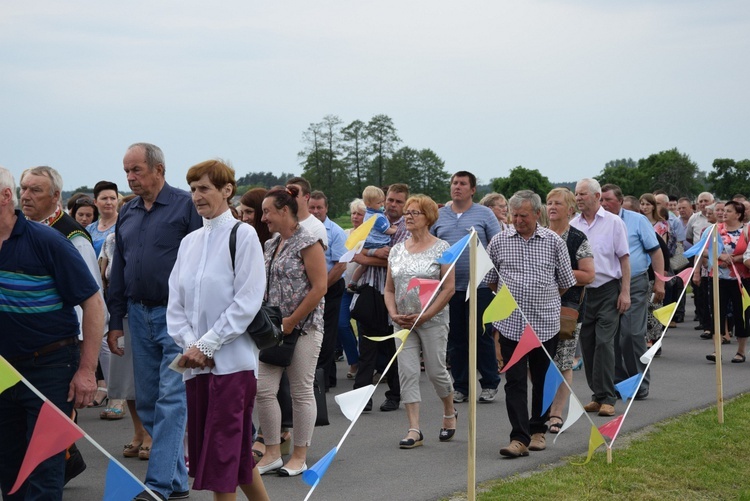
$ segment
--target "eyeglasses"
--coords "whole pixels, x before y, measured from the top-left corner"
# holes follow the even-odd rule
[[[409,210],[411,211],[404,211],[403,214],[405,216],[409,216],[414,217],[425,214],[425,212],[419,211]]]
[[[508,206],[505,204],[496,204],[494,207],[501,209],[507,209]]]

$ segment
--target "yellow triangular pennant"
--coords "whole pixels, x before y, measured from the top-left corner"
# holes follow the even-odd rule
[[[504,284],[497,293],[495,297],[485,310],[483,314],[482,323],[485,324],[506,319],[508,318],[513,311],[518,308],[518,306],[507,286]]]
[[[588,452],[586,460],[582,463],[571,463],[577,465],[584,465],[588,463],[592,458],[593,454],[596,449],[602,445],[607,444],[603,436],[595,426],[592,426],[590,435]]]
[[[677,303],[672,303],[668,305],[653,311],[653,315],[663,326],[668,326],[670,320],[677,305]]]
[[[345,243],[346,248],[350,250],[354,248],[358,243],[365,240],[369,234],[374,225],[378,215],[374,215],[366,221],[356,229],[351,232]]]
[[[18,383],[21,379],[19,374],[6,360],[6,359],[0,356],[0,393],[13,386]]]
[[[744,313],[750,306],[750,296],[744,286],[741,286],[742,302],[742,306],[743,322],[744,320]]]

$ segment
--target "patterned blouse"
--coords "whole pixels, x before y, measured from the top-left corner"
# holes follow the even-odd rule
[[[442,266],[435,261],[451,246],[447,242],[438,239],[432,246],[422,252],[412,253],[407,250],[404,242],[395,245],[390,252],[388,259],[389,267],[394,284],[396,306],[399,314],[418,314],[423,309],[419,297],[419,286],[407,291],[407,286],[412,277],[439,280]],[[424,324],[426,326],[448,323],[448,311],[447,306]]]
[[[274,254],[281,240],[280,234],[276,234],[266,242],[264,255],[265,265],[268,275],[268,290],[266,298],[269,305],[278,305],[284,318],[290,316],[301,303],[312,288],[311,284],[307,275],[301,251],[322,241],[316,238],[308,231],[300,226],[294,234],[288,239],[283,247],[274,258]],[[323,298],[314,310],[296,326],[307,332],[312,328],[323,333],[323,312],[325,299]]]

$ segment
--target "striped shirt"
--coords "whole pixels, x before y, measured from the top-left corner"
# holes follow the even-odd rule
[[[17,219],[10,236],[3,244],[0,250],[0,355],[11,358],[31,353],[42,346],[77,335],[80,329],[74,307],[98,292],[98,286],[89,272],[81,256],[71,242],[55,229],[27,220],[20,211],[16,211]]]

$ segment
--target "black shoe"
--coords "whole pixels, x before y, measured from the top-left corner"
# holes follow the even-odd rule
[[[393,411],[397,410],[399,407],[399,402],[391,399],[386,399],[381,405],[380,407],[380,411],[386,412]]]
[[[649,394],[649,390],[639,390],[636,395],[635,398],[635,400],[643,400],[647,398]]]
[[[171,495],[169,496],[168,500],[172,500],[185,499],[189,498],[190,493],[189,489],[185,491],[173,491]]]
[[[64,484],[66,484],[85,470],[87,466],[80,452],[74,443],[69,449],[69,456],[65,463]]]
[[[368,412],[372,410],[373,404],[372,398],[371,400],[370,398],[368,402],[366,405],[363,410],[364,412]]]
[[[704,331],[700,336],[701,339],[706,339],[704,340],[710,339],[714,336],[713,335],[712,333],[708,331]]]
[[[156,491],[153,491],[157,497],[155,497],[148,493],[148,491],[144,490],[133,498],[133,501],[166,501],[166,498],[160,493]]]
[[[675,317],[675,322],[678,323],[684,323],[684,316],[680,315],[676,316]]]
[[[695,329],[693,330],[706,330],[704,326],[700,324],[699,324],[693,328]]]

